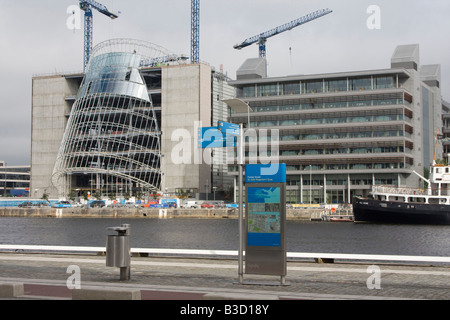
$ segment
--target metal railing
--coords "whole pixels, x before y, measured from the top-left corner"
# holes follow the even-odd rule
[[[372,192],[375,193],[395,194],[416,195],[426,195],[427,191],[426,189],[415,188],[405,187],[384,186],[383,186],[372,186]]]
[[[294,259],[333,259],[347,261],[378,261],[401,262],[414,262],[439,263],[450,264],[450,257],[434,256],[388,255],[364,254],[320,253],[287,252],[287,258]],[[238,256],[238,250],[221,250],[181,249],[155,248],[131,248],[131,253],[140,254],[144,254],[160,256],[180,256],[220,257],[234,258]],[[26,251],[35,252],[60,252],[93,253],[106,252],[106,247],[70,246],[31,245],[21,245],[8,244],[4,245],[0,245],[0,251],[12,251],[21,253]]]
[[[398,194],[416,196],[446,196],[450,195],[450,188],[429,188],[425,189],[421,188],[402,187],[378,185],[376,186],[372,186],[372,193],[378,193],[389,194],[393,195]]]

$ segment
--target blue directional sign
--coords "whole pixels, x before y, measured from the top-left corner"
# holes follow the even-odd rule
[[[218,129],[223,133],[233,135],[238,135],[240,134],[239,129],[240,129],[238,124],[228,123],[229,122],[218,121]]]
[[[235,147],[237,138],[233,135],[228,135],[220,131],[219,131],[218,127],[200,127],[198,131],[198,143],[199,141],[198,148],[212,148],[231,147]]]
[[[246,183],[286,183],[286,164],[282,163],[270,163],[268,164],[250,164],[246,165],[245,169],[246,173],[245,180]]]

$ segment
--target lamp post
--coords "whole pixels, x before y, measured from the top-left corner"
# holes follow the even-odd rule
[[[310,169],[310,184],[309,182],[310,187],[309,198],[310,206],[312,203],[312,165],[309,165]]]
[[[238,262],[238,270],[239,284],[243,284],[243,238],[244,240],[243,227],[244,222],[243,219],[243,169],[245,161],[244,154],[244,138],[243,123],[240,123],[239,134],[238,149],[237,151],[238,155],[239,177],[239,239]],[[236,99],[231,99],[221,100],[224,102],[236,113],[243,113],[247,112],[248,116],[248,128],[250,125],[250,112],[253,111],[250,107],[248,103],[240,99],[234,98]]]

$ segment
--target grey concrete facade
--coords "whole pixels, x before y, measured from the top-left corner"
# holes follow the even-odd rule
[[[32,82],[32,108],[31,112],[32,116],[31,141],[31,161],[30,196],[34,198],[41,198],[45,192],[50,197],[57,197],[57,191],[51,181],[52,173],[58,152],[68,119],[68,114],[70,113],[72,102],[67,98],[76,95],[79,85],[78,81],[64,77],[63,75],[56,75],[52,76],[41,76],[33,77]]]
[[[163,173],[162,180],[162,190],[173,194],[176,188],[192,190],[193,193],[210,192],[206,187],[211,170],[211,166],[198,157],[199,150],[196,144],[197,128],[203,126],[210,126],[211,120],[211,67],[202,64],[187,65],[166,67],[162,69],[162,125],[162,155],[161,168]]]

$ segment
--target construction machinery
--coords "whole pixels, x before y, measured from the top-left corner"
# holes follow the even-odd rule
[[[93,19],[92,8],[112,19],[118,18],[118,14],[111,11],[105,6],[93,0],[79,0],[80,9],[84,11],[84,60],[83,69],[84,71],[89,61],[92,49]]]
[[[285,24],[269,30],[260,34],[246,39],[241,43],[234,46],[235,49],[241,49],[256,43],[259,45],[259,57],[263,59],[266,55],[266,43],[268,38],[272,37],[281,33],[292,29],[306,23],[326,15],[333,11],[327,8],[327,9],[318,10],[302,17]]]
[[[200,62],[199,61],[199,32],[200,24],[199,20],[200,4],[200,0],[191,0],[191,62],[196,63]]]

